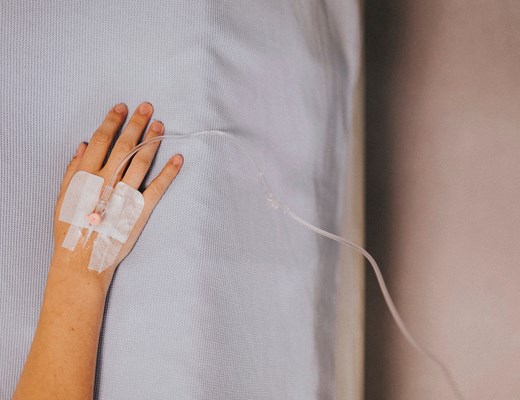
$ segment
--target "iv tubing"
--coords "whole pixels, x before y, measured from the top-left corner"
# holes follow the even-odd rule
[[[380,269],[376,261],[365,249],[346,239],[323,230],[303,220],[296,215],[284,204],[279,199],[275,197],[263,174],[254,160],[248,151],[244,149],[237,139],[232,135],[226,132],[218,130],[208,130],[185,134],[163,135],[146,140],[139,144],[122,159],[109,179],[103,190],[97,205],[95,211],[102,215],[110,198],[118,174],[131,157],[143,147],[149,144],[161,141],[165,139],[182,139],[189,138],[206,134],[216,134],[230,138],[248,157],[253,163],[256,169],[259,182],[266,194],[271,207],[277,209],[281,209],[283,213],[288,215],[296,221],[316,233],[348,246],[363,255],[369,262],[375,274],[385,301],[393,318],[402,334],[411,345],[421,354],[430,360],[439,367],[447,381],[459,400],[465,400],[465,399],[452,376],[449,370],[442,361],[419,345],[408,330],[396,308],[386,286]]]

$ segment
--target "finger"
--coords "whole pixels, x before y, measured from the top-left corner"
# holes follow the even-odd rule
[[[147,173],[154,158],[161,141],[157,141],[157,142],[146,145],[135,154],[123,177],[122,181],[132,187],[138,189]],[[163,135],[164,127],[161,121],[155,121],[150,127],[144,139],[145,141],[149,139]]]
[[[144,201],[144,206],[143,213],[147,219],[165,192],[177,175],[183,164],[183,155],[177,154],[169,160],[157,177],[153,180],[143,193]]]
[[[103,167],[103,171],[111,175],[113,173],[120,162],[137,144],[153,112],[153,108],[150,102],[144,102],[136,109],[130,121],[118,139],[112,150],[105,166]],[[125,169],[124,166],[118,174],[117,180],[121,179]]]
[[[87,142],[82,142],[78,147],[74,156],[69,163],[66,169],[61,185],[60,189],[60,193],[66,191],[67,188],[73,176],[77,170],[88,144]]]
[[[93,134],[80,164],[79,169],[92,173],[98,172],[101,168],[104,160],[115,136],[125,121],[127,113],[127,109],[126,105],[122,104],[116,106],[111,109],[98,129]],[[118,112],[120,109],[122,112]]]

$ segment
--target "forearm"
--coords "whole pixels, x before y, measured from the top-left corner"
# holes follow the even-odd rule
[[[50,399],[59,400],[92,399],[98,344],[109,279],[101,279],[97,272],[90,271],[79,265],[70,265],[60,260],[53,260],[49,271],[45,293],[38,323],[31,348],[14,395],[13,400],[32,399]]]

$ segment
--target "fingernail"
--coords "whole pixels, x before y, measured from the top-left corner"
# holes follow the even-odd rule
[[[123,103],[119,103],[121,104],[116,105],[114,109],[115,112],[120,114],[124,113],[126,109],[126,105]]]
[[[162,130],[163,123],[160,121],[156,121],[152,126],[152,130],[157,133],[160,133]]]
[[[173,158],[172,163],[175,167],[177,167],[182,164],[183,159],[182,155],[178,154]]]
[[[144,103],[140,106],[139,111],[140,113],[144,115],[148,114],[151,110],[151,108],[150,104],[146,103]]]

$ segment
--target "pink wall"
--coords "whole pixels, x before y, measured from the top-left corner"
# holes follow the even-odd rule
[[[420,343],[447,362],[467,399],[520,399],[520,2],[511,0],[478,1],[460,0],[399,1],[391,2],[380,0],[366,2],[367,88],[367,157],[367,245],[384,268],[391,292],[403,318]],[[368,400],[402,399],[447,400],[454,398],[435,366],[414,351],[401,336],[383,304],[372,273],[367,272],[367,325],[366,392]]]

